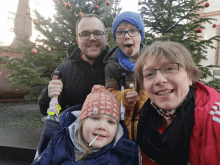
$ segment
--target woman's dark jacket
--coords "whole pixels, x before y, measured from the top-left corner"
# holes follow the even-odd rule
[[[58,98],[58,101],[62,109],[63,110],[64,110],[69,107],[74,105],[83,104],[85,100],[87,95],[91,92],[92,87],[97,84],[104,85],[105,80],[104,79],[104,65],[103,60],[110,48],[106,46],[105,50],[102,52],[100,56],[96,59],[94,64],[92,66],[88,63],[81,59],[80,54],[81,52],[79,48],[75,48],[72,53],[70,57],[65,61],[61,63],[55,71],[59,71],[61,76],[60,77],[61,80],[63,84],[63,89],[61,93]],[[51,99],[48,96],[48,85],[41,93],[38,99],[39,107],[40,105],[40,110],[42,114],[47,115],[47,110],[49,107],[49,103]],[[51,77],[52,78],[54,74],[54,72]]]
[[[96,152],[85,159],[81,162],[76,162],[75,160],[74,147],[69,135],[68,126],[72,124],[77,118],[70,112],[77,110],[78,106],[74,106],[69,108],[62,114],[61,119],[60,126],[61,124],[61,130],[55,133],[52,138],[48,145],[46,150],[34,161],[32,165],[68,165],[72,164],[77,165],[138,165],[138,158],[139,150],[138,145],[134,142],[128,139],[128,134],[127,129],[123,121],[120,122],[125,132],[123,136],[119,140],[113,148],[114,140],[108,145],[101,149],[100,151]]]

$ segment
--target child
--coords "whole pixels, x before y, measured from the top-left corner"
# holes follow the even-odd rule
[[[105,63],[107,63],[105,69],[105,87],[112,93],[116,95],[118,102],[122,101],[126,111],[125,116],[125,123],[128,129],[130,139],[136,140],[137,132],[137,127],[139,116],[140,109],[148,98],[147,94],[148,93],[144,92],[143,86],[138,84],[135,78],[134,69],[137,60],[139,56],[139,52],[145,47],[140,43],[144,38],[145,33],[143,20],[140,14],[133,12],[127,11],[121,13],[117,15],[113,22],[112,33],[117,45],[106,57],[104,60]],[[126,73],[125,88],[126,90],[121,94],[120,88],[121,86],[121,77],[122,73]],[[136,89],[133,87],[136,86]]]
[[[119,165],[123,164],[130,165],[138,164],[138,147],[136,143],[126,138],[128,134],[125,126],[122,120],[120,123],[120,107],[114,95],[112,94],[101,85],[96,85],[92,88],[92,92],[87,97],[83,105],[79,118],[77,118],[77,114],[76,107],[70,107],[65,111],[61,117],[61,131],[55,133],[48,145],[46,150],[34,161],[32,165],[65,165],[69,164],[82,165],[93,165],[110,164]],[[79,111],[79,106],[76,106]]]

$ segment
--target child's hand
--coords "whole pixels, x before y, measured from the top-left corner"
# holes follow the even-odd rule
[[[127,101],[127,102],[132,103],[134,103],[139,99],[138,94],[137,92],[127,92],[125,95],[125,97]]]

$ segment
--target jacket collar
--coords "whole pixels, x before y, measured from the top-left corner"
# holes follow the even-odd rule
[[[113,57],[111,58],[115,58],[113,59],[117,58],[117,51],[116,51],[118,48],[118,46],[117,46],[113,48],[105,57],[103,61],[105,63],[107,63],[111,56]],[[113,55],[114,53],[114,57]]]
[[[207,110],[210,110],[211,108],[218,99],[219,99],[220,95],[216,90],[207,86],[203,84],[198,81],[197,80],[195,84],[196,90],[196,94],[195,92],[196,100],[195,107],[198,108],[202,108],[206,107]]]
[[[114,141],[114,140],[108,145],[103,148],[99,151],[89,156],[87,159],[94,159],[96,165],[97,164],[108,164],[111,160],[111,154],[116,152],[119,157],[124,157],[122,156],[127,155],[127,157],[135,157],[136,149],[136,144],[135,142],[128,139],[121,138],[115,147],[113,147]],[[111,148],[111,153],[110,151]]]
[[[82,106],[81,103],[80,105],[72,106],[65,110],[61,116],[60,119],[60,127],[62,128],[67,127],[73,123],[77,118],[70,112],[75,111],[81,110]]]

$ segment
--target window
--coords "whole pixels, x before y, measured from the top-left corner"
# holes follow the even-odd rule
[[[214,79],[219,79],[220,81],[220,70],[213,70],[213,73]]]
[[[218,42],[216,50],[217,57],[216,58],[216,65],[220,66],[220,41],[216,41]],[[220,36],[220,28],[218,28],[218,33],[216,34]]]

